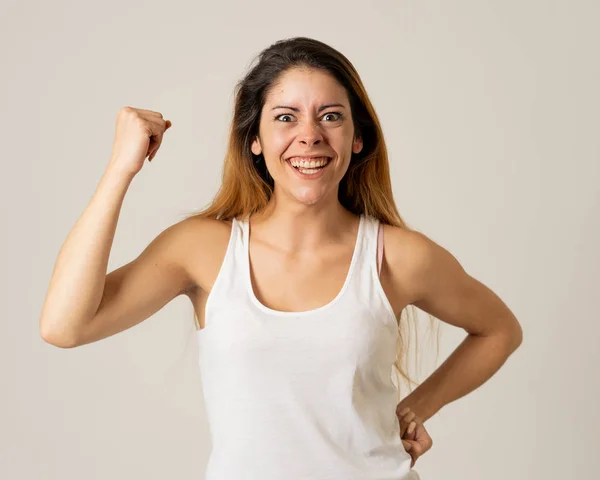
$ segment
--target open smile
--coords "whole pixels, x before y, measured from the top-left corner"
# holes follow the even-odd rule
[[[331,157],[315,157],[303,159],[302,157],[292,157],[294,158],[287,159],[286,162],[298,177],[304,179],[316,179],[323,175],[324,171],[331,164]],[[311,161],[315,163],[310,164]]]

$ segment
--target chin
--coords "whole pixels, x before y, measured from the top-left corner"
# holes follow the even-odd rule
[[[321,201],[326,198],[326,192],[321,188],[308,188],[298,188],[291,192],[291,196],[297,201],[305,205],[310,206],[320,202]]]

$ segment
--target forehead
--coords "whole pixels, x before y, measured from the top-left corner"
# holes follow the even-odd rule
[[[325,71],[316,69],[302,68],[292,68],[281,75],[268,92],[265,101],[266,105],[285,102],[286,106],[291,103],[308,104],[330,102],[348,104],[348,99],[347,94],[344,88],[332,75]]]

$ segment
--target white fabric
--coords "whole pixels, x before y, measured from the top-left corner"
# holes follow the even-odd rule
[[[345,282],[335,299],[320,308],[299,312],[284,312],[271,309],[262,304],[253,293],[248,258],[249,229],[247,220],[234,220],[225,258],[205,306],[205,327],[197,332],[201,378],[213,447],[207,466],[205,480],[412,480],[420,478],[410,467],[411,458],[402,445],[396,416],[397,392],[392,382],[393,363],[396,355],[397,326],[396,319],[379,281],[377,266],[377,237],[379,220],[361,215],[354,253]]]

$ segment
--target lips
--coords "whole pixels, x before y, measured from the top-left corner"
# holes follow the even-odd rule
[[[307,180],[310,179],[317,179],[321,177],[332,161],[331,157],[324,156],[322,157],[290,157],[286,162],[296,177]],[[327,158],[328,160],[324,166],[319,168],[317,172],[311,173],[304,173],[300,169],[296,168],[292,165],[291,161],[295,159],[302,159],[300,158],[308,160],[309,159],[314,160],[318,158]],[[311,170],[309,166],[305,170]]]

